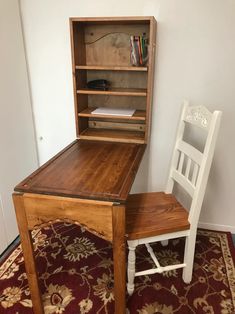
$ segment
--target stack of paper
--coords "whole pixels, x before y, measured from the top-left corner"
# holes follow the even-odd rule
[[[128,109],[110,108],[100,107],[91,112],[93,113],[92,114],[103,115],[107,115],[124,116],[132,116],[134,114],[135,110],[136,109]]]

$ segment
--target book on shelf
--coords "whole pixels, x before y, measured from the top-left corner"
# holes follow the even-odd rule
[[[91,114],[104,115],[108,115],[113,116],[111,115],[118,116],[133,116],[135,109],[116,108],[112,108],[100,107],[91,112],[93,113]]]
[[[132,35],[130,38],[130,54],[131,64],[134,66],[145,66],[148,60],[148,41],[146,37],[147,36],[136,36]]]

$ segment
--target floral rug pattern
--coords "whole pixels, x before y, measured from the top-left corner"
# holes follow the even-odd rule
[[[33,233],[37,267],[39,274],[41,292],[45,310],[45,314],[83,314],[87,313],[102,314],[114,314],[114,306],[112,248],[111,244],[99,238],[76,225],[65,223],[57,223],[50,227],[44,228]],[[152,314],[156,313],[169,314],[173,313],[184,314],[196,313],[221,314],[235,313],[235,285],[234,248],[232,244],[230,234],[203,230],[198,230],[194,266],[193,281],[188,285],[182,282],[182,270],[175,270],[160,274],[137,277],[135,281],[135,290],[133,296],[127,297],[127,314]],[[32,307],[22,253],[20,244],[0,266],[0,313],[9,314],[33,314]],[[152,246],[162,265],[181,262],[183,257],[184,240],[171,240],[168,246],[162,247],[160,243]],[[137,251],[137,271],[154,266],[144,246],[138,246]]]

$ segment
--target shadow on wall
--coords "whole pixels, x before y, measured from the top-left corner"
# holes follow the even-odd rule
[[[148,190],[148,183],[149,179],[148,177],[149,171],[150,159],[149,144],[146,148],[141,164],[139,168],[133,185],[131,190],[131,194],[136,193],[140,193],[147,192]]]

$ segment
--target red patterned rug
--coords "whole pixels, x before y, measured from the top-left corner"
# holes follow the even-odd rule
[[[75,225],[60,223],[34,233],[34,242],[36,253],[36,258],[44,304],[46,314],[72,314],[98,313],[114,314],[112,248],[110,244]],[[235,313],[235,284],[234,249],[231,239],[231,235],[227,233],[199,230],[197,238],[193,279],[190,285],[184,284],[182,280],[182,270],[170,271],[164,274],[139,277],[135,280],[136,284],[135,291],[131,297],[127,297],[127,313],[131,314],[176,313],[182,314],[197,313],[220,314]],[[19,244],[0,267],[0,313],[9,314],[29,314],[33,313],[21,249]],[[174,240],[166,247],[155,245],[154,250],[163,265],[172,262],[178,263],[182,260],[183,252],[183,240]],[[147,254],[144,246],[139,246],[137,253],[137,266],[139,270],[153,265]]]

